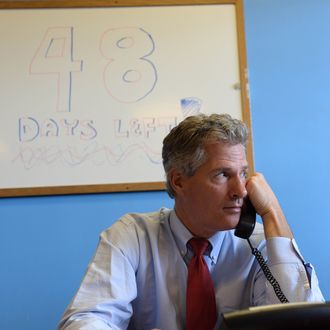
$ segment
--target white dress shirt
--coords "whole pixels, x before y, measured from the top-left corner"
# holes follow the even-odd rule
[[[102,233],[96,253],[88,268],[79,290],[68,307],[59,325],[59,329],[76,330],[140,329],[144,330],[156,328],[164,330],[176,330],[185,329],[186,284],[187,276],[187,265],[193,253],[186,246],[192,235],[180,221],[173,210],[163,208],[155,213],[127,214]],[[231,230],[217,233],[209,239],[212,247],[204,257],[209,268],[214,283],[218,314],[259,305],[279,303],[272,287],[267,281],[252,253],[246,240],[237,238]],[[268,261],[268,266],[290,302],[307,301],[324,301],[315,273],[311,265],[305,262],[298,249],[294,240],[278,237],[265,240],[262,225],[258,223],[250,239],[252,244],[259,249]]]

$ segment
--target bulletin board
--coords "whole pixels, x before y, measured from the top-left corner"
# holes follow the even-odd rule
[[[0,94],[0,197],[19,196],[129,191],[161,190],[165,188],[165,176],[161,159],[162,140],[169,131],[187,116],[199,113],[228,113],[245,121],[251,130],[249,104],[242,1],[0,1]],[[253,167],[252,143],[251,138],[248,147],[248,163]]]

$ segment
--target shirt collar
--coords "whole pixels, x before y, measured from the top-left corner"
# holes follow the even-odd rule
[[[180,253],[184,257],[187,253],[187,243],[193,236],[190,231],[186,228],[177,216],[175,210],[172,210],[170,214],[169,222],[171,230],[173,234],[175,241]],[[224,238],[226,233],[225,231],[220,231],[208,239],[212,247],[209,257],[216,262],[218,259],[219,252]]]

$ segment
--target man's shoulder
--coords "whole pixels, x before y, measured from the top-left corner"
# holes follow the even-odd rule
[[[136,232],[141,230],[144,231],[150,229],[155,229],[163,225],[168,222],[169,217],[172,210],[164,207],[156,211],[150,212],[141,213],[137,212],[133,212],[127,213],[122,216],[115,222],[109,227],[102,232],[104,233],[108,233],[132,231]]]
[[[166,208],[162,208],[156,211],[141,213],[135,212],[127,213],[120,218],[119,221],[126,225],[130,226],[131,225],[140,225],[144,223],[147,224],[160,223],[168,219],[171,211],[171,209]]]
[[[171,212],[170,209],[163,208],[155,212],[139,213],[129,213],[125,214],[120,218],[110,227],[105,230],[101,233],[101,239],[109,244],[113,247],[115,247],[132,260],[133,264],[137,265],[137,261],[141,255],[145,256],[151,245],[156,246],[160,237],[163,237],[169,233],[168,219]]]

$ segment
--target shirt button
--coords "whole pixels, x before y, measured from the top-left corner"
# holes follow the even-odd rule
[[[215,264],[214,260],[214,256],[212,256],[211,259],[211,265],[214,266]]]

